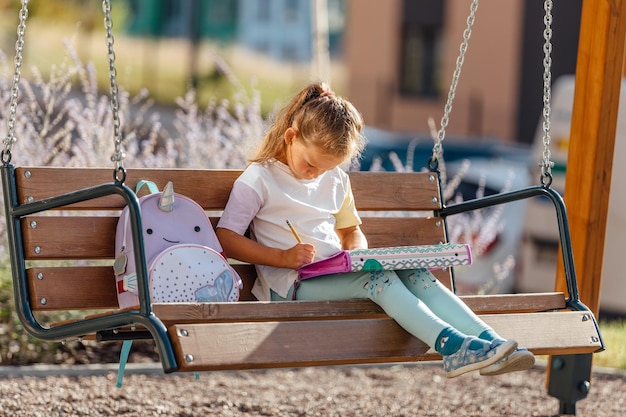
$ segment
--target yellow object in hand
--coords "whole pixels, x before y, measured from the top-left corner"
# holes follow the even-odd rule
[[[293,226],[288,219],[286,222],[292,233],[298,242],[298,243],[302,244],[303,243],[300,237]]]

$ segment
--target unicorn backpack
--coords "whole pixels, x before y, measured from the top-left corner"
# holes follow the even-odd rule
[[[170,181],[160,193],[153,182],[141,181],[137,186],[137,193],[143,185],[147,185],[152,193],[139,198],[143,229],[142,234],[144,243],[150,288],[151,302],[216,302],[237,301],[242,283],[241,279],[227,261],[213,228],[202,207],[188,197],[174,193],[173,185]],[[117,225],[115,247],[116,258],[114,265],[119,308],[133,307],[139,304],[135,266],[135,258],[128,207],[122,211]]]

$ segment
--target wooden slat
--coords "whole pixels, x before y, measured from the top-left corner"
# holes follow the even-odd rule
[[[51,311],[56,310],[79,310],[102,309],[117,309],[117,298],[115,292],[114,277],[111,266],[69,266],[67,267],[35,267],[27,270],[27,275],[30,291],[31,306],[33,310]],[[253,301],[257,299],[250,293],[257,275],[253,265],[234,265],[244,283],[244,287],[240,293],[240,301]],[[449,271],[434,271],[435,276],[445,285],[449,285]],[[46,304],[39,303],[42,298],[47,300]]]
[[[384,247],[416,245],[435,244],[447,241],[443,225],[443,221],[439,218],[392,217],[372,218],[364,217],[361,228],[366,236],[370,247]]]
[[[117,299],[115,291],[114,278],[111,266],[62,266],[60,267],[38,267],[30,268],[27,272],[33,310],[42,310],[46,311],[61,310],[117,309]],[[513,312],[520,311],[539,311],[565,308],[562,293],[543,293],[538,294],[503,295],[483,296],[466,296],[462,297],[472,309],[485,313],[489,312],[506,311]],[[253,265],[243,264],[233,265],[244,282],[244,287],[239,298],[243,301],[250,301],[255,299],[250,292],[256,275]],[[445,284],[449,273],[445,271],[434,271],[435,275]],[[164,309],[177,309],[176,304],[172,304]],[[226,310],[240,308],[229,306],[221,307]],[[42,304],[40,299],[46,299],[46,303]],[[255,310],[250,312],[255,315]]]
[[[432,210],[440,207],[438,184],[432,174],[418,173],[350,172],[353,190],[358,195],[357,208],[361,210]],[[207,210],[218,210],[224,207],[235,179],[240,175],[241,171],[237,170],[148,169],[128,169],[126,184],[133,188],[140,179],[153,180],[161,190],[169,180],[174,182],[175,191],[191,198]],[[17,169],[18,191],[18,198],[21,203],[26,203],[31,197],[35,201],[99,184],[113,182],[112,169],[98,168],[23,167]],[[118,195],[90,201],[73,206],[88,209],[119,209],[125,205],[123,201]]]
[[[94,266],[90,267],[54,268],[34,268],[27,271],[29,284],[31,308],[35,310],[55,310],[106,309],[117,308],[117,297],[115,291],[115,282],[112,266]]]
[[[209,303],[161,303],[153,305],[154,313],[168,326],[177,323],[259,321],[277,321],[310,320],[322,318],[333,319],[379,318],[386,316],[382,308],[369,300],[345,300],[341,301],[315,301],[271,302]],[[510,294],[493,296],[462,296],[462,300],[475,312],[479,314],[494,314],[538,312],[564,309],[565,305],[563,293]]]
[[[481,316],[494,330],[504,337],[517,340],[520,346],[526,347],[534,353],[539,355],[550,354],[575,354],[592,353],[598,351],[601,347],[595,321],[588,312],[572,311],[532,313],[520,314],[501,314]]]
[[[295,321],[327,319],[348,319],[381,318],[387,316],[381,308],[369,300],[342,300],[338,301],[304,301],[270,302],[210,303],[161,303],[153,305],[155,314],[168,326],[179,323],[195,323],[210,322],[221,323],[266,321]]]
[[[435,359],[439,358],[426,345],[403,330],[392,318],[358,320],[357,324],[353,320],[299,321],[252,323],[248,322],[230,323],[178,324],[169,328],[169,333],[174,344],[181,371],[191,371],[287,367],[300,366],[381,363]],[[514,339],[537,354],[552,353],[566,354],[575,353],[592,353],[600,348],[593,320],[585,320],[589,313],[577,312],[539,313],[492,315],[483,316],[484,320],[505,337]]]
[[[374,363],[408,361],[416,360],[429,349],[426,345],[400,328],[393,319],[362,319],[356,323],[352,320],[313,321],[297,322],[231,323],[177,325],[170,328],[169,333],[174,345],[181,371],[265,368],[322,365],[334,365],[352,363]],[[189,354],[194,361],[184,360]]]
[[[74,266],[70,267],[38,267],[30,268],[27,272],[27,277],[30,290],[30,296],[31,308],[36,311],[72,310],[113,309],[118,309],[117,296],[115,290],[115,281],[112,266]],[[236,265],[235,268],[244,282],[244,288],[239,296],[242,301],[256,300],[250,293],[256,274],[253,265]],[[41,303],[41,299],[45,299],[46,303]]]
[[[462,300],[475,312],[483,314],[514,313],[539,312],[557,310],[561,310],[566,308],[564,294],[561,292],[548,292],[546,293],[504,294],[482,295],[475,295],[461,296]]]
[[[256,297],[251,293],[256,277],[256,270],[254,265],[248,264],[234,264],[233,267],[239,275],[242,280],[243,284],[243,289],[240,290],[240,301],[256,301]]]
[[[369,300],[355,300],[275,302],[202,303],[153,303],[153,311],[164,323],[168,327],[177,324],[212,322],[218,323],[276,321],[355,319],[372,318],[383,318],[387,315],[379,306]],[[490,314],[525,313],[561,310],[565,308],[564,294],[560,293],[553,293],[506,294],[500,295],[464,296],[460,297],[476,314]],[[115,311],[86,316],[90,318],[115,312]]]
[[[76,259],[111,259],[115,257],[114,249],[115,235],[118,216],[28,216],[22,223],[22,228],[25,239],[25,255],[27,260]],[[435,244],[445,240],[445,232],[439,218],[417,218],[413,217],[395,218],[387,217],[383,218],[365,217],[363,221],[363,229],[367,236],[371,247],[403,246],[425,244]],[[212,222],[216,225],[217,219],[213,217]]]
[[[429,173],[370,172],[350,172],[351,184],[355,197],[356,204],[358,210],[434,210],[442,207],[439,198],[439,190],[436,175]]]
[[[33,216],[27,218],[21,223],[25,241],[25,259],[30,260],[41,260],[64,259],[72,260],[87,259],[114,259],[115,235],[118,217],[110,216],[87,217],[83,216]]]
[[[126,184],[133,189],[139,180],[145,179],[154,181],[160,189],[170,180],[174,182],[175,191],[191,198],[206,209],[216,209],[223,208],[227,200],[234,181],[240,174],[240,170],[202,170],[180,169],[128,169]],[[17,169],[18,191],[18,198],[21,203],[28,201],[29,197],[37,201],[42,199],[104,183],[109,183],[113,181],[113,173],[112,169],[86,168],[73,168],[25,167]],[[94,209],[120,209],[125,205],[123,199],[117,196],[113,196],[85,202],[71,207],[73,208]],[[29,171],[29,175],[24,174]]]

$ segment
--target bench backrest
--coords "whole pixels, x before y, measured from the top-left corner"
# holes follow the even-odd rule
[[[124,202],[120,196],[108,196],[68,207],[64,210],[24,218],[22,222],[24,252],[27,263],[31,306],[33,310],[84,310],[115,309],[117,304],[112,267],[116,224]],[[433,244],[446,241],[444,223],[441,218],[433,217],[433,211],[441,208],[438,179],[436,175],[427,173],[349,172],[357,207],[363,218],[363,228],[371,247]],[[193,199],[203,207],[215,226],[226,203],[233,183],[241,170],[129,169],[125,183],[132,188],[142,179],[154,181],[161,190],[168,181],[173,181],[176,191]],[[36,201],[95,185],[113,181],[113,169],[23,167],[16,170],[19,203]],[[245,282],[242,300],[254,300],[250,291],[255,275],[252,265],[235,265]],[[450,271],[437,271],[436,276],[450,286]]]

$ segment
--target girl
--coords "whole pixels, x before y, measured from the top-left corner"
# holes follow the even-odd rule
[[[260,300],[288,300],[293,298],[297,268],[345,249],[367,248],[367,240],[360,228],[361,220],[356,210],[348,175],[341,169],[341,165],[359,156],[364,147],[361,116],[351,103],[337,96],[324,83],[314,83],[301,90],[279,114],[250,164],[234,184],[229,200],[217,228],[218,237],[226,253],[233,258],[256,265],[258,276],[252,292]],[[474,370],[491,375],[530,368],[534,363],[534,356],[525,349],[518,349],[515,340],[505,340],[479,318],[455,295],[442,285],[427,270],[362,272],[328,275],[300,282],[295,299],[301,300],[318,300],[368,298],[379,305],[406,330],[442,355],[444,370],[449,378]],[[302,243],[292,244],[296,241],[284,222],[288,218],[299,226]],[[250,227],[251,239],[243,235]]]

